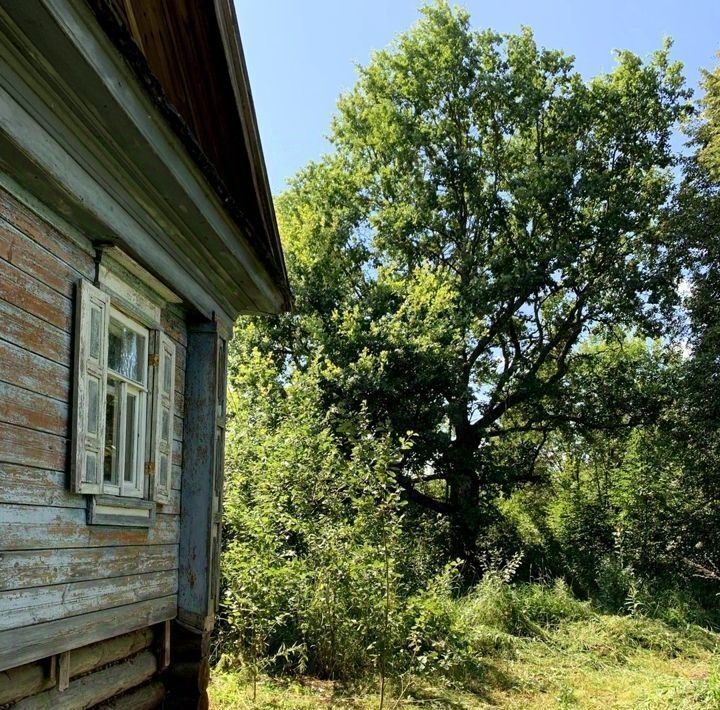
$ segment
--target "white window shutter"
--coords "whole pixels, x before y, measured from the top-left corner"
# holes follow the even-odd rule
[[[109,297],[89,282],[84,280],[78,284],[75,325],[75,346],[72,449],[71,458],[71,487],[74,492],[90,494],[100,493],[102,486],[105,437],[106,384],[107,380],[107,344],[109,320]]]
[[[154,499],[160,503],[168,503],[171,487],[174,408],[176,347],[171,338],[164,333],[157,332],[155,355],[156,353],[153,381],[152,467],[154,486]]]

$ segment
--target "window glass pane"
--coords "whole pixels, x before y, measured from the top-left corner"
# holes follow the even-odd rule
[[[126,410],[125,419],[126,423],[125,436],[125,462],[124,481],[133,483],[135,479],[135,463],[136,459],[135,455],[137,435],[136,422],[137,396],[128,392],[126,399]]]
[[[100,384],[97,378],[90,376],[88,379],[88,401],[87,406],[88,410],[87,425],[87,430],[89,434],[98,434],[99,424],[99,388]]]
[[[171,372],[172,355],[165,350],[163,361],[163,393],[170,395],[172,384],[172,370]]]
[[[117,484],[117,444],[119,437],[119,425],[120,421],[119,416],[119,381],[108,379],[107,387],[106,408],[106,424],[105,447],[103,481],[110,483]]]
[[[143,385],[143,365],[146,359],[146,345],[145,338],[115,319],[111,318],[110,322],[108,348],[108,367],[118,373]]]
[[[169,410],[163,407],[162,414],[161,439],[163,443],[169,444],[170,440]]]
[[[90,316],[90,357],[95,360],[100,360],[101,348],[101,330],[102,316],[101,311],[97,308],[91,307]]]
[[[92,452],[87,452],[86,457],[85,476],[84,480],[88,483],[97,483],[97,455]]]

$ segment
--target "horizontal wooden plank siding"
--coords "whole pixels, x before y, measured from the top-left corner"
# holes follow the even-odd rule
[[[78,581],[120,577],[133,574],[144,574],[156,571],[177,570],[178,545],[154,545],[150,546],[127,546],[107,548],[28,550],[0,553],[0,591],[13,590]]]
[[[61,330],[5,301],[0,299],[0,341],[13,344],[38,356],[60,364],[67,368],[67,355],[70,351],[72,346],[69,332]]]
[[[179,491],[181,490],[182,474],[182,470],[181,466],[172,465],[172,489]]]
[[[0,381],[16,385],[35,392],[41,393],[68,403],[70,394],[70,366],[60,364],[4,340],[0,340]]]
[[[86,502],[84,497],[70,492],[67,483],[67,476],[64,471],[39,469],[25,466],[0,462],[0,503],[60,507],[86,508]]]
[[[0,503],[42,506],[78,508],[85,510],[87,506],[86,498],[79,494],[71,493],[67,485],[67,477],[65,472],[39,469],[12,464],[7,464],[0,461]],[[161,507],[164,514],[179,514],[180,506],[180,468],[176,467],[173,477],[177,479],[177,487],[173,487],[169,495],[169,502]]]
[[[86,511],[80,509],[22,505],[2,505],[0,509],[0,551],[34,549],[117,546],[122,545],[157,545],[176,544],[179,523],[177,515],[158,514],[154,525],[149,528],[137,528],[96,525],[88,525],[86,521]]]
[[[149,647],[153,643],[154,635],[152,629],[147,628],[74,650],[70,655],[69,664],[69,678],[74,678],[135,654]],[[25,698],[54,687],[57,681],[48,674],[48,661],[28,664],[0,673],[0,705]]]
[[[0,258],[0,298],[66,332],[70,332],[72,321],[72,304],[71,299],[66,297],[4,260]]]
[[[37,431],[0,421],[0,460],[4,463],[23,465],[38,468],[57,470],[66,470],[68,439],[44,432]]]
[[[71,683],[65,691],[55,688],[15,704],[16,710],[76,710],[80,708],[89,708],[122,692],[134,688],[153,676],[157,670],[158,665],[156,656],[151,651],[144,651],[128,661],[115,665],[85,676]]]
[[[0,258],[15,266],[20,270],[41,281],[47,286],[55,290],[68,298],[72,298],[75,280],[84,276],[93,276],[71,267],[8,223],[0,217]]]
[[[128,693],[125,693],[102,704],[97,706],[97,710],[153,710],[162,706],[162,702],[165,696],[165,688],[162,682],[158,681],[153,681],[142,686]]]
[[[20,629],[14,629],[0,632],[0,670],[11,668],[45,657],[91,644],[122,634],[147,627],[176,617],[177,601],[174,595],[167,597],[141,602],[122,607],[93,612],[79,616],[43,623]]]
[[[0,631],[41,623],[85,613],[134,603],[139,601],[172,595],[177,591],[177,570],[168,570],[163,572],[155,571],[144,574],[59,584],[25,589],[0,592],[0,606],[3,610],[0,620]]]
[[[178,308],[174,306],[170,306],[163,311],[162,322],[162,327],[178,344],[184,352],[187,346],[187,327],[183,317]],[[182,360],[182,366],[184,369],[185,358],[183,355]]]
[[[173,424],[173,440],[182,443],[183,439],[184,430],[183,426],[184,422],[182,417],[178,416],[177,412],[175,413]]]
[[[66,238],[53,227],[7,193],[0,189],[0,213],[7,222],[52,253],[67,264],[82,272],[88,278],[92,278],[93,272],[93,255],[79,246],[73,241]]]
[[[158,509],[159,512],[167,515],[180,515],[181,494],[180,490],[171,487],[168,494],[168,502],[162,505]]]
[[[147,653],[149,626],[175,618],[177,611],[178,549],[184,429],[184,400],[187,329],[183,309],[175,304],[162,309],[162,327],[177,344],[175,383],[176,416],[173,422],[172,487],[167,504],[158,507],[149,528],[88,524],[88,496],[69,491],[69,458],[72,417],[75,298],[80,278],[94,280],[95,267],[93,255],[50,225],[6,192],[0,189],[0,671],[29,663],[22,676],[34,695],[21,702],[30,707],[75,707],[74,700],[92,696],[94,703],[111,700],[119,692],[142,685],[138,703],[163,697],[156,684],[146,682],[158,669],[154,654]],[[69,689],[61,694],[46,684],[46,658],[73,649],[82,649],[71,655],[71,675],[88,674],[71,680]],[[144,629],[140,646],[107,639]],[[123,662],[110,674],[103,675],[103,666],[139,652],[138,661]],[[0,691],[9,677],[0,672]],[[103,653],[87,650],[93,643]]]
[[[0,421],[54,434],[65,438],[69,435],[68,426],[69,407],[67,403],[50,397],[35,390],[29,390],[4,382],[0,382]]]

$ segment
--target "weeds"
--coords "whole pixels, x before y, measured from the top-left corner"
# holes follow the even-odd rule
[[[565,583],[508,585],[500,575],[490,574],[469,593],[458,598],[454,593],[452,566],[423,591],[407,600],[402,608],[388,607],[387,625],[383,615],[379,622],[386,634],[385,663],[374,667],[379,676],[379,692],[373,692],[373,673],[366,671],[342,682],[260,676],[256,687],[257,665],[234,666],[227,659],[214,673],[212,690],[215,708],[271,707],[300,709],[324,706],[343,708],[401,708],[405,707],[478,708],[489,702],[509,708],[605,708],[608,702],[616,708],[720,708],[720,634],[683,619],[683,604],[673,611],[663,606],[662,615],[673,621],[646,616],[647,606],[625,615],[609,614],[587,601],[576,600]]]

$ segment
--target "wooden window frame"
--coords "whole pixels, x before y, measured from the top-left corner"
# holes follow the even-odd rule
[[[74,412],[72,490],[78,493],[89,494],[88,509],[88,522],[93,524],[150,525],[154,519],[154,505],[170,503],[175,396],[176,345],[172,339],[158,328],[159,317],[151,322],[133,310],[125,309],[128,294],[132,295],[132,288],[125,283],[121,296],[83,280],[78,289],[75,348]],[[140,336],[145,344],[141,383],[118,372],[110,367],[108,355],[111,321],[117,322]],[[115,443],[118,458],[115,464],[115,482],[104,480],[105,447],[107,443],[107,428],[113,424],[106,420],[107,396],[111,380],[117,384],[119,407],[117,418],[120,424]],[[135,463],[132,480],[125,480],[127,395],[136,397],[134,426],[135,432]],[[88,376],[101,381],[99,409],[100,431],[88,439]],[[90,361],[91,308],[102,308],[100,357]],[[86,451],[99,452],[97,481],[84,482]],[[167,440],[162,438],[163,412],[168,416]],[[169,368],[169,393],[163,390],[165,367]],[[160,468],[163,458],[167,469],[165,480],[161,483]],[[118,508],[118,517],[108,513],[114,499]],[[153,515],[148,515],[146,511],[148,504],[153,508]]]
[[[127,316],[114,305],[111,296],[110,305],[109,321],[117,321],[143,338],[145,343],[145,353],[142,363],[142,384],[113,370],[108,361],[106,371],[106,391],[109,387],[109,379],[117,380],[120,386],[119,396],[120,410],[120,429],[116,448],[119,453],[116,466],[117,484],[102,480],[101,487],[103,495],[112,495],[124,498],[143,498],[145,493],[144,477],[146,449],[145,445],[150,421],[148,409],[148,362],[150,351],[151,331],[135,320]],[[135,408],[134,427],[136,431],[134,453],[135,463],[132,481],[125,481],[127,425],[127,394],[135,395],[137,404]],[[105,342],[109,342],[109,329]],[[106,422],[105,437],[109,423]]]

